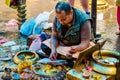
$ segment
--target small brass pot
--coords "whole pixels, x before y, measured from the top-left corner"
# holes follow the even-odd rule
[[[101,74],[114,75],[116,74],[116,69],[115,64],[111,64],[103,63],[98,60],[99,56],[98,57],[99,50],[98,50],[94,52],[93,52],[92,56],[93,60],[91,61],[91,65],[94,71],[101,73]],[[117,59],[120,55],[120,53],[116,51],[110,50],[101,50],[100,53],[101,53],[101,57],[102,59],[107,58],[116,58]]]
[[[40,58],[39,57],[37,53],[27,50],[25,50],[18,52],[14,57],[14,61],[17,65],[18,64],[22,61],[19,57],[21,55],[22,56],[23,55],[27,55],[25,57],[26,59],[32,61],[30,62],[35,63],[36,60]],[[27,57],[28,54],[29,57]]]

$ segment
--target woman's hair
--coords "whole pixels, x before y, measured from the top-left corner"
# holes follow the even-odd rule
[[[72,9],[72,8],[68,2],[67,2],[60,1],[56,4],[55,9],[57,13],[62,13],[60,12],[65,11],[67,15],[68,14],[69,14]]]

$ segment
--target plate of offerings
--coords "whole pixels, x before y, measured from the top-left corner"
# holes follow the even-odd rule
[[[117,59],[120,55],[120,53],[116,51],[110,50],[99,50],[101,51],[98,50],[94,52],[93,52],[92,56],[93,60],[91,62],[92,67],[94,71],[104,74],[111,75],[115,75],[116,73],[116,66],[115,66],[117,62],[118,64],[119,60]]]
[[[38,58],[39,60],[39,57],[37,53],[27,50],[25,50],[18,52],[14,57],[14,61],[17,65],[18,64],[23,61],[22,60],[20,57],[20,56],[24,56],[26,60],[30,60],[33,64]]]
[[[55,80],[53,79],[58,80],[64,80],[66,72],[66,70],[62,67],[64,66],[59,65],[53,66],[55,65],[47,64],[40,64],[36,63],[38,64],[33,65],[32,70],[33,68],[33,71],[37,76],[38,74],[41,79],[50,79]]]

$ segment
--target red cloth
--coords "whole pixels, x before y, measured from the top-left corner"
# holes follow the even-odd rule
[[[120,29],[120,7],[117,7],[117,23],[118,21],[119,31]]]

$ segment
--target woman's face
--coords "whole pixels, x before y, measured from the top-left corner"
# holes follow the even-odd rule
[[[57,18],[60,23],[60,24],[65,25],[69,24],[73,19],[73,11],[72,11],[68,14],[67,15],[65,11],[61,11],[61,13],[56,13],[58,12],[55,13]]]

